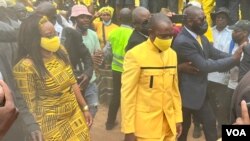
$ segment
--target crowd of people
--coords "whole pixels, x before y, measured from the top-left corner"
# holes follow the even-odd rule
[[[192,0],[188,1],[176,0],[84,0],[77,1],[69,0],[62,1],[40,0],[35,1],[23,0],[0,0],[0,72],[2,76],[0,82],[0,140],[7,141],[91,141],[90,132],[95,116],[98,111],[100,88],[98,84],[103,75],[101,70],[106,70],[112,72],[112,83],[113,93],[109,104],[106,122],[104,124],[107,131],[112,130],[117,124],[116,120],[119,108],[121,109],[121,131],[125,134],[124,141],[186,141],[190,126],[194,124],[193,138],[199,138],[203,129],[206,141],[215,141],[220,138],[222,125],[229,124],[250,124],[249,113],[246,105],[250,103],[250,97],[248,84],[250,75],[250,12],[248,8],[250,2],[246,0]],[[174,17],[178,14],[182,15],[181,22],[174,22]]]

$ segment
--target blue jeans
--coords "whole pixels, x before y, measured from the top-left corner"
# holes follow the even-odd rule
[[[93,118],[95,117],[97,110],[97,106],[99,105],[98,90],[95,82],[91,82],[93,83],[89,83],[88,87],[86,89],[84,94],[84,98],[86,101],[89,107],[89,110]]]

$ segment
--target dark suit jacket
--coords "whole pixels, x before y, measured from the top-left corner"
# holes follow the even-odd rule
[[[184,28],[177,36],[174,41],[172,45],[177,54],[179,64],[184,62],[191,61],[194,66],[201,71],[196,75],[189,74],[181,72],[179,74],[179,87],[182,97],[183,107],[197,110],[201,108],[206,97],[207,81],[207,74],[211,72],[218,71],[226,71],[232,67],[237,63],[229,55],[214,48],[209,42],[205,36],[201,36],[203,50],[195,38]]]
[[[147,37],[141,33],[140,33],[136,30],[134,30],[131,35],[128,41],[128,43],[125,49],[126,52],[139,44],[147,40]]]
[[[74,29],[69,27],[67,27],[63,29],[61,38],[61,42],[65,47],[69,55],[69,56],[73,69],[76,70],[78,64],[79,65],[82,61],[84,65],[84,68],[83,73],[84,73],[89,77],[89,81],[90,80],[93,74],[93,64],[91,55],[89,51],[83,43],[82,37],[81,33]]]

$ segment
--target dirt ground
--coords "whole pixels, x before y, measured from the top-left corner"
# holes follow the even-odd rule
[[[117,121],[119,124],[112,130],[107,131],[105,128],[105,124],[107,116],[107,113],[108,109],[106,105],[102,104],[103,105],[100,105],[96,116],[94,120],[94,123],[91,129],[91,135],[92,141],[123,141],[124,136],[120,131],[120,113],[118,113],[118,116]],[[201,135],[203,136],[197,139],[195,139],[192,137],[193,125],[190,129],[188,137],[188,141],[205,141],[204,136],[205,135]]]

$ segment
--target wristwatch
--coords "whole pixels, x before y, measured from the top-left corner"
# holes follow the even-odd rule
[[[88,105],[84,105],[82,108],[82,111],[86,112],[84,111],[89,111],[89,109]]]

